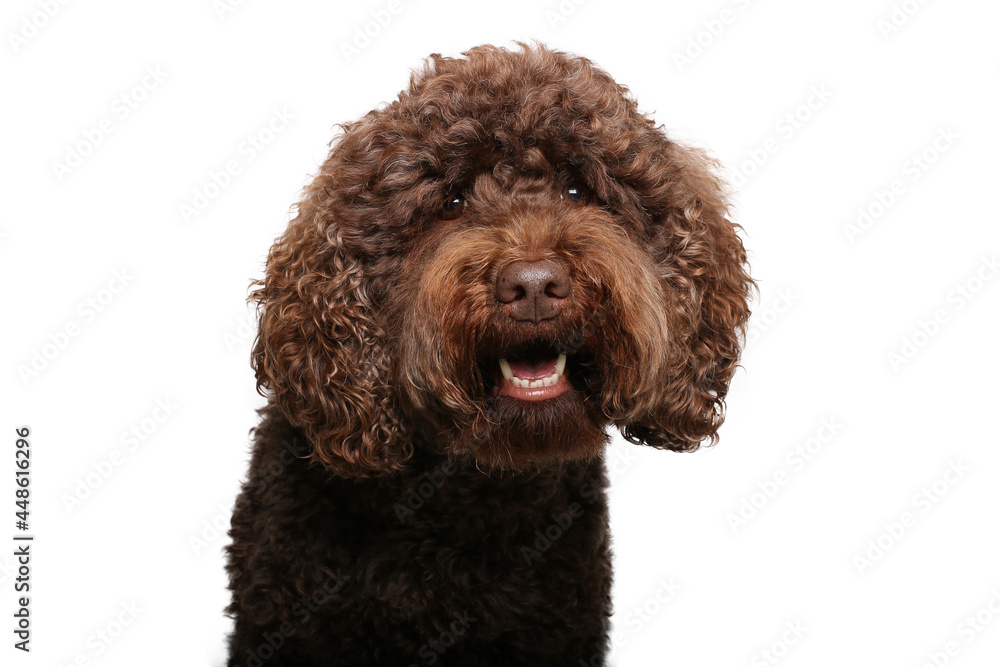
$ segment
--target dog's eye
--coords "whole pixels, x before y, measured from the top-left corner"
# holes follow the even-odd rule
[[[464,197],[461,193],[457,193],[448,197],[439,210],[437,216],[439,219],[449,221],[458,219],[465,213],[466,201]]]
[[[575,182],[569,184],[565,189],[562,195],[563,198],[576,203],[589,203],[589,193],[584,186]]]

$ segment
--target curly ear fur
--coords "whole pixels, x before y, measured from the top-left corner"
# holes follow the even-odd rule
[[[691,452],[707,437],[714,444],[724,417],[725,398],[740,357],[740,345],[750,313],[748,302],[755,286],[746,269],[746,252],[735,225],[727,219],[726,185],[714,174],[719,165],[702,151],[674,143],[659,131],[649,150],[639,151],[630,168],[649,218],[651,252],[660,264],[663,279],[676,296],[674,321],[685,323],[685,331],[675,332],[685,353],[671,374],[659,408],[638,422],[619,425],[628,440],[666,449]]]
[[[336,218],[329,161],[298,204],[298,214],[270,251],[264,278],[250,297],[258,303],[259,330],[251,357],[259,391],[279,406],[292,424],[303,428],[312,445],[311,458],[341,476],[372,476],[399,469],[413,451],[387,383],[390,363],[385,344],[385,334],[377,322],[371,300],[372,280],[361,260],[346,249]]]

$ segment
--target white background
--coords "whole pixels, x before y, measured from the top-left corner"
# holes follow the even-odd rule
[[[998,310],[996,179],[1000,4],[985,2],[859,1],[808,3],[785,0],[644,3],[627,1],[466,3],[423,0],[350,2],[70,2],[10,0],[3,5],[0,239],[3,355],[0,508],[3,664],[220,665],[224,658],[226,586],[222,554],[229,513],[245,466],[258,398],[249,365],[247,289],[301,190],[326,154],[335,126],[395,97],[422,58],[435,51],[455,56],[475,44],[535,40],[587,56],[614,75],[673,136],[710,148],[726,165],[760,291],[743,365],[730,392],[728,417],[718,447],[685,456],[614,444],[612,506],[616,568],[614,665],[657,665],[996,665],[1000,650],[1000,438],[996,435]],[[13,650],[14,427],[32,427],[32,654]],[[232,160],[240,170],[219,188],[212,180]],[[182,205],[204,209],[184,217]]]

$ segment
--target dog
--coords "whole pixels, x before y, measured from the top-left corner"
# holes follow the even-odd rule
[[[227,567],[232,590],[229,666],[604,665],[608,648],[612,574],[603,452],[613,428],[634,444],[685,452],[716,441],[729,383],[738,364],[753,283],[716,163],[703,151],[677,143],[640,111],[627,90],[588,60],[534,44],[516,48],[476,47],[456,59],[433,54],[394,101],[345,126],[297,206],[295,217],[270,250],[263,279],[254,285],[260,328],[251,354],[259,391],[269,399],[254,437],[250,469],[233,513]]]

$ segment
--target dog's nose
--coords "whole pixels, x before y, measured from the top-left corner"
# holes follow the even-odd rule
[[[535,261],[516,261],[509,264],[500,271],[496,279],[494,290],[495,298],[502,304],[509,306],[509,314],[514,320],[538,322],[556,317],[564,299],[570,295],[572,286],[569,274],[559,262],[548,259]]]

